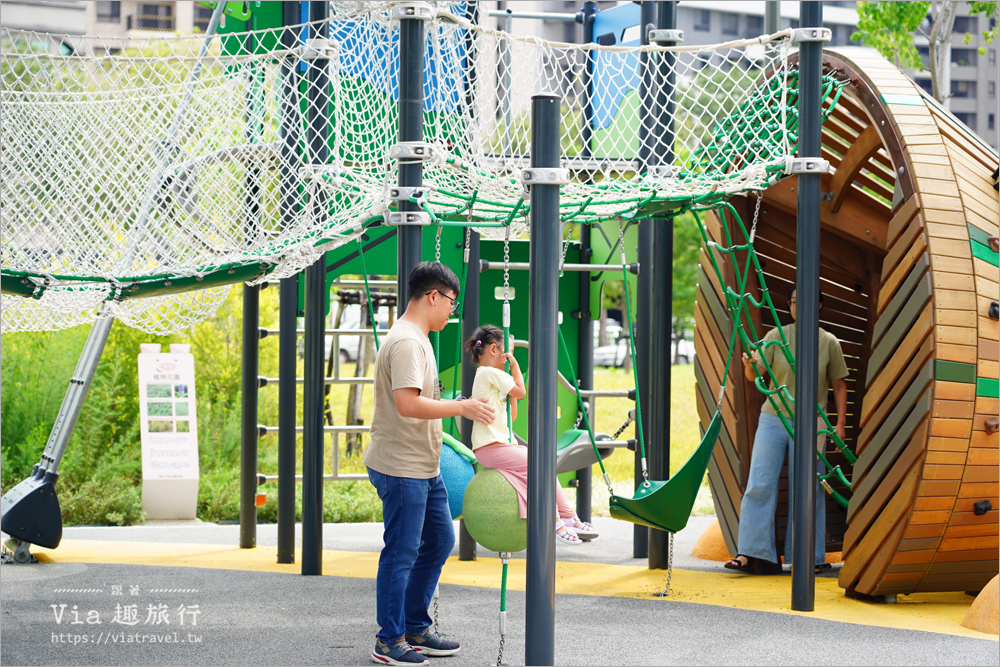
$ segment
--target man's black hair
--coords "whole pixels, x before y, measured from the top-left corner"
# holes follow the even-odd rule
[[[413,268],[408,277],[409,300],[421,298],[428,292],[434,290],[444,291],[449,290],[458,295],[460,288],[460,282],[455,273],[448,267],[440,262],[434,261],[425,261],[419,263]]]
[[[796,285],[793,283],[791,286],[787,295],[787,303],[790,307],[790,305],[792,298],[796,291]],[[823,305],[823,294],[820,290],[819,295],[819,304]]]

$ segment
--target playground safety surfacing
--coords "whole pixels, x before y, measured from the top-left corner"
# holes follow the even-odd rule
[[[167,538],[135,529],[90,529],[72,529],[57,550],[32,549],[40,564],[2,566],[2,664],[367,664],[374,624],[374,584],[379,554],[368,546],[380,535],[377,525],[325,526],[325,539],[344,529],[365,534],[346,543],[352,550],[323,550],[323,577],[302,577],[299,552],[295,564],[277,564],[275,546],[239,549],[232,528],[198,525],[196,542],[184,541],[180,526]],[[601,521],[602,538],[584,546],[556,550],[556,664],[998,664],[998,638],[960,626],[974,598],[963,593],[900,595],[896,604],[875,604],[846,598],[837,584],[836,571],[816,578],[815,612],[791,611],[791,577],[742,575],[722,569],[721,563],[678,557],[668,597],[659,597],[666,583],[666,571],[648,569],[645,559],[630,559],[631,542],[617,538],[632,535],[609,519]],[[454,555],[444,568],[438,612],[441,631],[463,641],[463,651],[448,664],[496,664],[500,560],[481,551],[476,561],[460,562]],[[525,559],[511,560],[504,664],[524,664]],[[678,537],[677,553],[689,553],[692,535]],[[217,543],[211,543],[213,527],[219,529]],[[620,556],[604,558],[614,547]],[[697,521],[688,530],[704,529]]]

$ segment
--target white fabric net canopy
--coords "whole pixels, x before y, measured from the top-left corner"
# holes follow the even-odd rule
[[[178,330],[210,315],[234,282],[290,277],[340,244],[351,241],[395,206],[388,196],[397,179],[398,28],[388,4],[335,3],[326,42],[302,45],[307,25],[245,34],[140,40],[85,39],[70,56],[58,52],[61,37],[4,30],[0,36],[0,147],[4,332],[60,329],[109,315],[154,334]],[[539,92],[563,96],[562,161],[575,177],[561,189],[564,221],[584,224],[763,187],[781,177],[795,144],[797,75],[787,67],[789,33],[711,47],[636,47],[560,44],[493,31],[441,2],[425,25],[424,88],[425,193],[415,199],[435,224],[472,224],[501,235],[511,223],[524,233],[528,211],[519,171],[529,164],[530,97]],[[676,87],[670,106],[650,92],[669,80]]]

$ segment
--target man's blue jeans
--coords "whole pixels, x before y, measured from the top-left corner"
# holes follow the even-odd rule
[[[420,479],[390,476],[368,468],[369,478],[383,504],[384,544],[380,557],[376,585],[376,620],[380,627],[378,638],[388,644],[407,633],[419,634],[433,624],[428,609],[442,569],[454,546],[455,537],[446,488],[440,475],[430,479]]]
[[[774,562],[778,562],[776,550],[775,519],[779,481],[782,467],[787,451],[791,484],[796,483],[791,473],[794,469],[793,459],[794,440],[788,434],[779,417],[765,412],[761,412],[752,452],[748,482],[741,506],[738,540],[738,554]],[[818,485],[816,496],[815,556],[817,564],[825,562],[825,492],[816,480],[812,482]],[[793,508],[789,502],[789,515],[784,548],[785,563],[791,563]],[[817,459],[817,470],[823,472],[823,463]],[[793,492],[790,487],[789,494],[790,499]]]

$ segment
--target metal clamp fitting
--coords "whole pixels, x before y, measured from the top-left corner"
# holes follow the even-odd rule
[[[789,156],[785,158],[784,174],[788,175],[809,174],[819,174],[828,173],[830,169],[829,161],[819,158],[798,158]]]
[[[675,29],[657,29],[649,31],[647,37],[649,42],[655,44],[669,43],[680,44],[684,42],[684,34],[683,30]]]
[[[389,153],[390,158],[398,160],[414,160],[421,161],[429,159],[433,157],[436,149],[433,144],[426,142],[401,142],[390,146]]]
[[[655,166],[650,169],[650,173],[657,178],[671,179],[676,178],[680,175],[681,167],[669,165],[665,165],[661,166]]]
[[[549,185],[564,185],[570,183],[570,170],[565,168],[559,168],[551,167],[549,168],[526,168],[521,170],[521,183],[525,185],[532,185],[536,184]]]
[[[335,58],[339,49],[339,44],[335,41],[328,38],[314,37],[306,40],[306,42],[299,47],[300,58],[304,60],[323,59],[330,59]]]
[[[390,188],[389,199],[393,201],[421,201],[426,199],[427,190],[423,187],[405,186],[394,186]]]
[[[819,27],[817,28],[799,28],[793,30],[793,42],[828,42],[832,40],[832,29]]]
[[[425,3],[410,3],[392,6],[390,13],[390,20],[395,21],[403,19],[432,20],[436,17],[436,9]]]
[[[387,218],[388,224],[394,226],[429,226],[431,222],[430,214],[424,211],[404,211],[402,212],[389,212]]]

